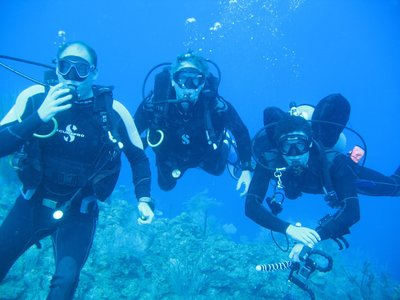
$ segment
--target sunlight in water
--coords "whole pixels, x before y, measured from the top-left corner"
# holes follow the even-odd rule
[[[290,48],[285,41],[285,32],[284,25],[290,22],[299,9],[303,6],[306,0],[292,0],[288,1],[274,0],[253,0],[249,1],[241,0],[220,0],[218,3],[218,9],[212,17],[214,19],[211,24],[206,24],[204,20],[192,16],[186,19],[184,24],[186,35],[183,44],[185,48],[204,53],[209,54],[216,51],[224,51],[224,55],[231,55],[230,50],[233,51],[239,47],[246,47],[260,51],[261,55],[259,57],[265,69],[269,69],[278,67],[280,63],[289,64],[295,77],[298,73],[299,65],[296,59],[296,54],[294,50]]]

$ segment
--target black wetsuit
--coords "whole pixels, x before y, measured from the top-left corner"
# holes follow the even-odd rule
[[[337,195],[340,206],[334,215],[322,225],[318,226],[316,229],[322,239],[335,238],[340,237],[349,232],[349,228],[360,219],[359,201],[357,196],[356,179],[355,173],[349,165],[353,163],[346,155],[337,155],[330,165],[329,172],[332,186]],[[257,165],[250,186],[246,199],[245,210],[246,215],[259,225],[277,232],[285,233],[287,228],[290,224],[274,215],[262,204],[267,191],[270,180],[277,180],[273,175],[274,171]],[[288,170],[283,172],[282,181],[286,196],[290,198],[298,198],[302,193],[317,194],[324,194],[323,186],[325,188],[323,170],[317,151],[313,148],[311,148],[308,167],[299,173],[289,168]],[[282,167],[286,165],[281,157],[277,157],[276,166]]]
[[[230,103],[222,99],[205,97],[201,96],[194,106],[189,109],[188,113],[183,113],[179,103],[159,104],[148,110],[148,104],[143,101],[138,108],[134,117],[139,133],[143,133],[146,129],[150,129],[150,138],[154,137],[159,140],[160,135],[155,130],[162,130],[165,136],[161,144],[153,149],[156,155],[156,160],[158,171],[158,185],[165,190],[170,190],[176,185],[177,179],[172,176],[173,170],[180,170],[180,178],[187,169],[198,167],[213,175],[220,175],[225,169],[228,147],[223,141],[225,137],[225,131],[229,130],[233,135],[237,144],[239,158],[242,164],[242,170],[250,169],[251,156],[249,132],[236,111]],[[212,146],[212,142],[216,145],[216,149]]]
[[[400,166],[393,175],[388,176],[381,173],[372,169],[362,166],[353,162],[350,166],[351,166],[353,170],[357,177],[357,192],[364,195],[371,196],[400,196]]]
[[[98,214],[97,199],[106,197],[112,192],[119,174],[120,160],[120,152],[115,150],[115,144],[111,142],[98,113],[94,111],[94,100],[90,99],[84,104],[75,102],[71,109],[57,114],[58,130],[52,137],[43,139],[31,138],[34,132],[48,132],[53,128],[52,122],[44,123],[40,120],[36,110],[44,98],[44,94],[38,94],[28,100],[21,123],[14,122],[0,126],[0,155],[4,156],[14,152],[29,140],[38,142],[41,155],[42,178],[32,197],[20,195],[0,228],[0,281],[4,278],[15,261],[30,247],[45,237],[50,235],[53,241],[56,269],[51,282],[51,287],[48,299],[71,299],[77,286],[81,269],[85,263],[92,245]],[[112,108],[111,117],[114,136],[125,145],[122,150],[126,155],[131,165],[136,197],[150,197],[150,173],[148,160],[143,150],[135,145],[127,133],[135,129],[130,127],[133,122],[126,122],[126,111]],[[53,219],[52,215],[55,210],[55,205],[64,203],[74,195],[79,190],[78,196],[60,220]],[[25,186],[22,192],[34,191]],[[88,180],[100,168],[93,180]],[[112,152],[113,156],[108,156]]]

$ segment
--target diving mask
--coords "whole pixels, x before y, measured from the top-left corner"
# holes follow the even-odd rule
[[[178,71],[173,74],[173,80],[180,88],[185,89],[197,89],[201,87],[205,82],[205,75],[195,68],[182,68],[182,69]]]
[[[281,137],[278,142],[278,149],[282,155],[287,156],[297,156],[302,155],[308,152],[309,151],[312,144],[312,142],[308,136],[303,134],[288,134]]]
[[[83,58],[76,56],[67,56],[58,60],[58,73],[64,77],[64,79],[76,81],[84,81],[95,68],[95,66],[91,64]]]

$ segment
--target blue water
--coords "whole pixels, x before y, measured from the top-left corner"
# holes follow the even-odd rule
[[[43,0],[19,1],[3,0],[0,5],[0,54],[14,56],[49,63],[54,58],[57,47],[65,37],[67,41],[82,40],[93,46],[98,52],[100,76],[97,83],[115,85],[115,95],[133,114],[141,99],[142,82],[148,70],[158,63],[171,61],[179,54],[190,48],[217,62],[223,75],[219,92],[233,104],[254,136],[262,124],[262,110],[270,104],[286,109],[291,101],[314,104],[327,94],[341,92],[352,104],[351,126],[359,131],[368,143],[368,166],[390,175],[399,164],[400,144],[398,113],[400,97],[400,0],[305,0],[291,1],[281,0],[169,1],[156,0],[138,1],[121,0],[113,1]],[[390,271],[396,278],[400,279],[398,216],[400,209],[400,198],[361,197],[362,220],[353,228],[350,238],[351,249],[341,254],[352,260],[363,256]],[[196,169],[186,173],[174,191],[168,193],[160,191],[153,183],[153,192],[158,208],[166,216],[173,216],[185,209],[184,202],[193,195],[207,189],[210,196],[222,203],[211,212],[223,223],[232,223],[238,228],[237,239],[242,235],[257,236],[262,230],[245,217],[243,211],[244,200],[235,190],[236,183],[226,174],[214,178]],[[303,197],[300,201],[287,202],[284,217],[292,221],[300,220],[311,226],[328,211],[321,199]],[[28,81],[0,68],[0,95],[12,95],[30,85]],[[40,78],[43,70],[13,63],[15,68]],[[131,184],[126,163],[120,180],[120,184]],[[0,111],[4,112],[11,107],[11,101],[7,97],[0,102]],[[154,157],[148,153],[154,166]]]

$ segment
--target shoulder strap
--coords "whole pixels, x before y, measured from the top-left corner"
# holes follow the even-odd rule
[[[341,204],[334,189],[330,173],[330,169],[334,160],[339,153],[336,151],[326,151],[323,146],[318,142],[314,140],[313,142],[316,146],[320,154],[320,160],[322,171],[322,183],[325,195],[324,198],[329,205],[334,208],[340,207]]]
[[[228,109],[228,105],[225,99],[221,96],[211,97],[208,94],[204,99],[204,117],[205,127],[208,144],[211,145],[214,150],[216,150],[221,139],[221,136],[218,136],[215,131],[211,116],[212,112],[220,113],[225,111]]]
[[[94,111],[99,114],[101,123],[103,128],[106,133],[111,132],[114,134],[115,129],[116,131],[115,124],[113,127],[112,107],[114,99],[113,98],[112,87],[94,86]]]
[[[154,85],[153,90],[149,94],[143,101],[143,109],[145,113],[150,115],[148,119],[148,128],[157,130],[164,126],[168,119],[169,104],[166,100],[175,99],[176,97],[175,91],[171,84],[170,71],[170,66],[166,66],[168,67],[164,67],[162,71],[155,75],[154,81]]]

